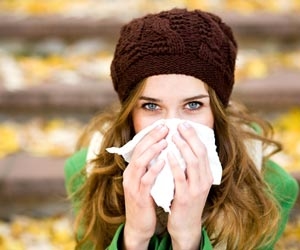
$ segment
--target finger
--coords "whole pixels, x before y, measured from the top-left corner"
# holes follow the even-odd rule
[[[179,163],[175,156],[170,152],[168,152],[167,157],[170,165],[174,180],[175,186],[175,192],[174,199],[178,200],[176,199],[179,197],[185,197],[185,190],[187,190],[187,184],[186,177],[184,169],[181,168]]]
[[[201,156],[197,153],[199,153],[199,147],[203,147],[206,149],[204,144],[202,143],[197,134],[195,130],[188,122],[185,122],[178,125],[178,130],[181,136],[187,143],[190,147],[196,156]]]
[[[167,146],[167,143],[165,139],[162,140],[150,146],[150,148],[138,157],[136,158],[133,157],[131,161],[125,170],[123,174],[123,176],[124,180],[122,185],[126,185],[126,180],[128,180],[130,181],[129,185],[133,185],[134,180],[138,180],[135,182],[137,186],[138,185],[139,185],[140,180],[145,173],[147,172],[147,168],[151,161],[152,160],[157,157],[162,150]],[[124,178],[127,177],[126,179]]]
[[[161,139],[165,137],[168,131],[167,127],[166,126],[161,124],[157,126],[152,130],[136,145],[132,155],[131,160],[129,164],[126,169],[129,173],[131,168],[134,168],[134,173],[136,173],[138,177],[139,176],[143,175],[143,173],[147,170],[147,166],[152,159],[166,146],[166,142],[162,141]]]
[[[136,149],[134,150],[134,154],[141,155],[143,152],[147,151],[152,144],[156,143],[166,137],[166,136],[168,132],[168,128],[163,124],[160,124],[157,126],[142,138],[140,142],[136,145]]]
[[[182,205],[188,203],[187,198],[187,191],[189,194],[191,199],[197,199],[200,197],[206,196],[208,191],[212,185],[213,179],[209,165],[207,155],[204,155],[200,158],[196,157],[185,140],[182,139],[178,136],[173,136],[174,142],[179,149],[186,163],[186,182],[187,188],[184,189],[184,191],[181,190],[178,195],[179,200],[178,202]],[[181,182],[177,182],[175,186],[179,185]]]
[[[199,181],[201,173],[201,166],[204,165],[203,162],[203,158],[198,158],[194,153],[188,143],[184,140],[178,135],[175,135],[172,137],[173,141],[179,150],[186,164],[186,175],[187,179],[191,184],[195,183],[199,183]]]
[[[148,170],[142,178],[141,177],[140,191],[145,194],[149,194],[150,196],[150,192],[153,185],[157,176],[165,165],[165,161],[161,159],[158,159]]]
[[[148,168],[149,165],[152,160],[154,159],[166,148],[168,144],[166,140],[164,139],[163,139],[158,142],[153,144],[146,150],[136,159],[135,160],[135,164],[139,166],[142,166]]]
[[[178,129],[182,137],[182,139],[180,136],[174,137],[174,142],[180,150],[182,155],[186,161],[187,165],[187,176],[189,181],[199,183],[200,180],[203,184],[203,181],[210,183],[213,179],[211,171],[209,164],[207,151],[206,146],[202,143],[197,134],[195,130],[191,125],[187,123],[183,123],[178,126]]]

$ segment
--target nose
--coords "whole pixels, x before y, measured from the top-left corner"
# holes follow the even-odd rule
[[[179,112],[176,110],[169,110],[165,113],[164,118],[165,119],[170,119],[174,118],[181,119],[181,117],[180,112]]]

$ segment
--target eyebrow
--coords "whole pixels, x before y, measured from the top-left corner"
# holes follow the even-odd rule
[[[145,96],[141,96],[140,98],[139,96],[139,100],[142,100],[156,102],[162,102],[162,100],[155,98]]]
[[[202,94],[194,96],[184,99],[183,102],[194,100],[196,99],[209,98],[209,95],[205,94]],[[155,98],[145,96],[142,96],[138,99],[141,100],[156,102],[162,102],[162,100]]]
[[[183,100],[184,102],[194,100],[196,99],[209,98],[209,95],[207,94],[203,94],[199,95],[187,98]]]

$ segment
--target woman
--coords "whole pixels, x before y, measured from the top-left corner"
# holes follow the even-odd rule
[[[84,132],[79,143],[80,150],[68,160],[65,167],[67,188],[73,199],[77,215],[77,249],[210,249],[272,249],[282,233],[290,211],[298,194],[298,186],[294,179],[269,159],[271,145],[274,153],[280,149],[280,145],[269,137],[270,128],[266,123],[252,116],[242,107],[229,101],[233,85],[237,45],[230,28],[215,15],[198,10],[173,9],[133,20],[122,28],[111,66],[111,76],[121,104],[119,109],[110,111],[95,118]],[[125,144],[144,128],[158,120],[177,118],[202,124],[214,130],[218,155],[223,168],[222,185],[212,185],[213,179],[208,161],[207,150],[196,134],[196,130],[185,121],[178,125],[179,136],[173,136],[172,140],[179,150],[186,164],[186,171],[181,169],[177,160],[172,154],[168,154],[168,161],[171,167],[175,185],[175,190],[170,213],[166,213],[154,203],[150,191],[157,176],[167,163],[162,160],[149,167],[150,162],[167,146],[166,137],[169,129],[163,125],[157,126],[136,145],[128,165],[120,155],[107,153],[106,148],[114,146],[120,147]],[[87,155],[88,142],[95,131],[100,132],[103,137],[96,145],[98,149],[93,160]],[[263,155],[263,150],[268,147],[269,155]]]

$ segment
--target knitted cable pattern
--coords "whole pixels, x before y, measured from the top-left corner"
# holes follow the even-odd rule
[[[143,17],[135,19],[126,25],[122,27],[119,40],[116,47],[113,60],[111,66],[111,75],[114,87],[119,96],[121,102],[125,101],[131,91],[140,81],[149,76],[161,74],[183,74],[193,76],[201,80],[214,89],[221,102],[227,107],[234,82],[234,77],[235,63],[237,51],[237,45],[231,30],[220,18],[210,13],[199,10],[189,11],[185,9],[173,9],[168,11],[163,11],[157,14],[149,14]]]

